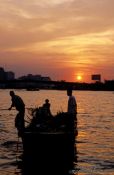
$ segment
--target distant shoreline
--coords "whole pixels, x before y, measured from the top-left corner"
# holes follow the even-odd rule
[[[86,90],[103,91],[114,91],[114,80],[110,80],[105,82],[105,83],[100,82],[88,83],[69,82],[61,81],[44,81],[28,80],[9,80],[7,81],[0,81],[0,89],[28,89],[28,88],[33,90],[33,89],[35,90],[37,89],[41,90],[39,89],[44,89],[61,90],[65,90],[70,86],[72,86],[72,89],[75,90]]]

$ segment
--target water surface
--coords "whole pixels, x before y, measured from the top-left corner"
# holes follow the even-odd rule
[[[78,112],[77,116],[78,120],[78,136],[76,140],[77,156],[76,154],[77,160],[75,161],[75,165],[71,172],[76,175],[114,175],[114,92],[96,91],[74,91],[73,94],[77,98]],[[19,147],[17,148],[18,137],[17,136],[17,132],[14,126],[14,121],[16,113],[16,110],[7,111],[2,109],[8,109],[11,103],[9,94],[9,90],[0,90],[0,98],[1,96],[0,105],[0,174],[5,175],[15,175],[15,173],[22,175],[21,170],[17,165],[18,160],[18,156],[22,150],[20,139],[19,141]],[[47,97],[50,100],[52,113],[55,114],[60,111],[67,111],[67,102],[68,98],[66,92],[67,91],[47,90],[33,91],[19,90],[15,90],[16,94],[21,96],[26,104],[26,108],[35,107],[41,106],[44,102]],[[25,119],[29,121],[30,116],[27,109],[26,110],[26,115]]]

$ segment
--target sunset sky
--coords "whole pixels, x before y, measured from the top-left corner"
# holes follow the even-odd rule
[[[0,67],[4,67],[5,71],[11,71],[15,72],[17,78],[18,76],[30,74],[40,74],[43,76],[49,76],[53,80],[80,81],[86,82],[90,82],[91,78],[91,74],[95,74],[97,73],[102,75],[102,80],[107,79],[114,79],[114,0],[0,0]],[[77,76],[81,75],[82,79],[77,80]]]

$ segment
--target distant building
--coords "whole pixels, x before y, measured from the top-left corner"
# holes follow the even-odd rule
[[[51,81],[51,78],[49,77],[42,77],[42,81]]]
[[[25,75],[18,78],[18,79],[23,80],[41,80],[41,75],[37,75],[27,74],[29,75]]]
[[[105,84],[112,85],[114,85],[114,80],[105,80]]]
[[[23,86],[24,87],[28,89],[29,88],[34,89],[35,88],[39,88],[39,89],[43,88],[44,89],[48,88],[52,88],[52,85],[47,83],[47,82],[52,80],[51,79],[50,77],[44,77],[40,75],[39,75],[27,74],[29,75],[25,75],[18,78],[18,80],[22,80],[22,82],[21,82]]]
[[[5,79],[5,73],[4,68],[0,67],[0,81],[6,80]]]
[[[109,90],[114,91],[114,80],[105,80],[105,88]]]
[[[8,72],[6,72],[6,80],[14,80],[15,79],[15,75],[14,72],[10,71]]]
[[[51,78],[49,77],[44,77],[40,75],[36,75],[28,74],[29,75],[19,77],[18,79],[23,80],[32,80],[35,81],[33,80],[38,81],[51,81]]]
[[[12,80],[16,77],[15,76],[14,72],[10,71],[6,72],[4,69],[4,68],[1,67],[0,70],[0,81],[11,80]]]

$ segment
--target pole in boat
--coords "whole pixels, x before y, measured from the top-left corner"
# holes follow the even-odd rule
[[[5,108],[1,108],[0,110],[10,110],[6,108]],[[17,110],[14,108],[12,108],[12,110]],[[32,109],[30,108],[24,108],[27,109]]]

